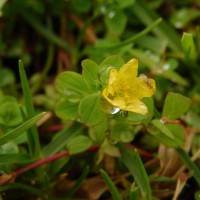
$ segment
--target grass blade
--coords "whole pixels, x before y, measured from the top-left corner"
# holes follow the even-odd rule
[[[158,26],[153,29],[153,32],[160,37],[166,40],[168,43],[171,49],[175,51],[182,51],[182,48],[180,38],[178,34],[179,33],[176,33],[175,29],[174,29],[164,21],[162,21]],[[142,0],[137,0],[139,1],[135,1],[134,5],[132,7],[134,14],[147,26],[148,26],[154,22],[155,20],[156,19],[160,17],[159,15],[149,8],[147,4]]]
[[[162,20],[161,18],[157,18],[159,19],[155,20],[150,24],[149,25],[149,26],[142,31],[135,35],[123,41],[118,44],[111,45],[103,47],[96,47],[94,48],[103,49],[112,49],[119,48],[132,43],[138,39],[145,35],[149,32],[161,22]]]
[[[142,195],[146,200],[151,200],[151,190],[148,177],[145,169],[143,164],[137,151],[133,151],[127,150],[122,144],[120,145],[119,145],[122,157],[121,156],[122,160],[128,169],[135,179],[135,181],[139,187]]]
[[[22,124],[16,128],[0,137],[0,146],[15,139],[17,137],[21,135],[22,134],[23,134],[31,127],[43,116],[44,116],[45,112],[44,112],[42,113],[41,113],[30,119],[26,121]]]
[[[6,164],[22,163],[28,163],[33,161],[29,155],[23,154],[0,154],[0,163],[3,164],[5,163]]]
[[[106,183],[110,192],[111,193],[114,200],[122,200],[122,198],[118,191],[116,187],[106,172],[102,169],[100,170],[101,174],[101,175]]]
[[[179,148],[177,149],[176,149],[181,159],[188,169],[192,172],[195,179],[198,183],[200,187],[200,170],[195,163],[191,160],[189,156],[183,149]]]
[[[25,105],[27,113],[27,118],[29,119],[33,117],[35,113],[34,114],[34,109],[31,92],[30,91],[28,80],[25,72],[23,64],[21,60],[19,60],[19,71],[22,87],[25,103]],[[31,155],[35,158],[37,158],[40,154],[40,144],[37,130],[36,126],[34,126],[29,130],[28,139],[29,147]]]

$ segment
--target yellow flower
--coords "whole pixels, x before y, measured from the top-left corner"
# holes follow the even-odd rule
[[[141,99],[145,97],[149,97],[153,95],[155,91],[156,86],[155,85],[155,81],[152,79],[148,78],[144,75],[139,75],[141,76],[137,77],[138,65],[138,60],[136,59],[131,59],[130,61],[122,66],[118,72],[114,67],[110,71],[108,83],[107,87],[103,90],[102,94],[105,99],[114,107],[118,108],[121,110],[129,111],[137,113],[143,115],[147,114],[148,110],[146,106],[141,100]]]

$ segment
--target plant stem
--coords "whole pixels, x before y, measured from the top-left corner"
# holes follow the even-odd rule
[[[37,161],[25,167],[15,171],[15,175],[17,176],[22,174],[30,170],[45,164],[53,161],[63,157],[67,157],[69,156],[69,152],[68,151],[65,151],[61,152],[50,157],[45,158]]]
[[[59,153],[54,155],[37,161],[23,168],[19,169],[14,172],[16,177],[17,176],[18,176],[30,170],[38,167],[45,164],[49,163],[53,161],[61,158],[70,156],[70,153],[67,151],[63,151]],[[89,152],[95,152],[100,148],[97,146],[92,146],[86,151]]]

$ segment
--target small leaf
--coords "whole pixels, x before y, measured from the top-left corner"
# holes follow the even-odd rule
[[[172,139],[161,132],[161,130],[151,124],[149,124],[148,129],[147,127],[149,133],[153,135],[159,142],[164,144],[169,147],[175,148],[178,147],[182,147],[184,143],[185,139],[184,130],[183,128],[176,124],[167,124],[165,125],[168,130],[173,134],[173,139]]]
[[[66,71],[68,72],[64,72],[59,75],[58,76],[56,79],[56,87],[60,93],[61,93],[67,97],[69,101],[71,101],[75,102],[80,101],[80,100],[84,95],[88,93],[88,89],[81,75],[77,73],[70,71]]]
[[[88,87],[92,91],[96,92],[97,90],[97,85],[98,75],[97,75],[99,70],[99,66],[94,62],[91,60],[87,59],[83,61],[82,60],[81,66],[82,64],[83,71],[82,76],[83,74],[83,78]]]
[[[162,116],[171,120],[174,120],[179,118],[189,109],[190,105],[190,99],[180,94],[176,93],[171,93],[170,91],[167,96],[164,103],[164,107],[162,112]]]
[[[91,140],[87,137],[82,135],[74,137],[73,138],[69,140],[67,144],[67,148],[69,149],[70,154],[75,154],[83,152],[89,148],[92,144]]]
[[[79,104],[76,102],[70,102],[64,99],[60,101],[56,104],[56,106],[55,111],[57,116],[65,120],[73,120],[77,119],[78,115],[78,108]]]
[[[102,122],[101,123],[90,127],[89,130],[89,136],[94,143],[98,145],[101,145],[105,138],[107,133],[108,125],[107,118],[104,118]]]
[[[10,85],[14,84],[15,80],[15,77],[13,73],[10,69],[2,68],[0,70],[0,81],[1,79],[0,84],[0,88],[7,87]]]
[[[185,53],[187,59],[192,60],[196,60],[197,58],[197,52],[194,41],[192,34],[188,33],[183,33],[182,40],[182,46]]]
[[[114,10],[109,12],[108,12],[105,18],[105,23],[107,27],[108,31],[108,34],[112,35],[113,37],[116,36],[120,36],[123,31],[126,25],[127,19],[127,18],[123,11],[121,10],[118,11]]]
[[[125,62],[120,56],[116,55],[108,57],[100,64],[100,68],[111,66],[117,68],[115,69],[120,69]]]
[[[5,144],[1,146],[0,147],[0,155],[5,154],[15,154],[19,153],[19,149],[17,145],[13,142],[10,142]]]
[[[148,116],[144,115],[141,115],[137,113],[129,112],[128,112],[126,117],[125,115],[125,119],[129,122],[135,125],[141,124],[146,118]]]
[[[121,142],[125,142],[126,143],[132,141],[134,138],[134,134],[132,129],[131,131],[132,127],[132,126],[124,122],[119,122],[115,123],[111,125],[110,138],[115,141]]]
[[[80,103],[79,106],[79,111],[80,117],[82,122],[87,124],[88,125],[94,125],[100,123],[103,119],[104,115],[102,111],[101,110],[99,100],[99,95],[98,93],[94,93],[96,94],[89,95],[83,98]]]
[[[0,124],[2,124],[8,126],[14,126],[18,125],[23,122],[21,115],[20,109],[18,104],[14,102],[5,102],[0,104]]]
[[[154,119],[153,121],[152,119],[152,124],[157,128],[164,134],[168,137],[172,139],[174,139],[174,137],[170,130],[166,127],[167,126],[162,123],[161,122],[159,119]]]
[[[83,128],[82,124],[75,122],[77,123],[75,123],[69,127],[56,134],[56,135],[51,142],[42,149],[42,154],[43,152],[44,157],[47,157],[52,155],[56,153],[62,149],[64,148],[64,147],[67,143],[69,139],[76,136],[82,132]]]

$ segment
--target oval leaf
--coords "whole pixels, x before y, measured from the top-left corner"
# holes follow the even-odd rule
[[[69,71],[65,72],[64,72],[59,75],[56,80],[56,88],[59,89],[57,90],[63,94],[68,97],[68,100],[75,101],[80,100],[84,95],[88,93],[88,89],[81,75],[77,73]]]
[[[87,137],[82,135],[78,136],[77,136],[73,138],[68,142],[67,147],[69,150],[70,154],[76,154],[82,152],[83,152],[89,148],[92,144],[91,140]]]
[[[190,105],[190,99],[180,94],[176,93],[168,93],[168,94],[165,100],[162,115],[165,118],[169,118],[167,119],[174,120],[180,118],[181,116],[182,115],[189,109]]]
[[[91,60],[87,59],[85,60],[81,63],[83,70],[83,78],[88,87],[92,91],[96,92],[97,90],[97,85],[98,75],[97,75],[99,70],[99,66],[94,62]]]
[[[64,100],[59,101],[56,105],[55,111],[57,116],[61,118],[62,119],[66,120],[70,119],[68,120],[73,120],[77,119],[78,115],[78,108],[79,104],[76,102],[70,102],[64,99]]]
[[[103,119],[104,114],[103,113],[101,110],[99,100],[99,95],[98,93],[94,93],[96,94],[89,95],[83,98],[80,103],[79,106],[79,114],[82,122],[87,124],[88,125],[94,125],[100,123]]]

